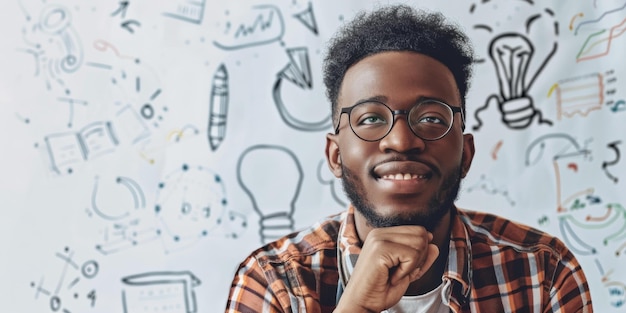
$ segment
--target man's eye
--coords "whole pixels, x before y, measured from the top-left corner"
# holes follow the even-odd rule
[[[424,116],[417,122],[420,123],[426,123],[441,124],[445,124],[445,121],[437,117],[433,116]]]
[[[367,125],[378,124],[382,124],[386,123],[386,120],[383,118],[379,116],[375,115],[370,115],[372,116],[367,116],[362,118],[359,123],[359,125]]]
[[[432,124],[443,125],[447,126],[448,124],[445,119],[443,119],[439,117],[436,115],[424,115],[418,119],[417,123],[420,124],[418,123]]]

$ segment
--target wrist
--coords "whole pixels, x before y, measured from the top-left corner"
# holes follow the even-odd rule
[[[379,313],[379,312],[372,310],[370,310],[359,305],[351,304],[345,305],[346,301],[342,304],[340,299],[340,301],[337,305],[337,306],[333,312],[334,313]]]

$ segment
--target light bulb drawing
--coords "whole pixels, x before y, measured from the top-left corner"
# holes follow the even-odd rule
[[[554,17],[554,13],[548,8],[538,13],[527,17],[522,25],[514,25],[508,24],[514,28],[510,31],[503,31],[493,37],[488,46],[488,56],[495,70],[499,88],[499,92],[488,96],[484,105],[475,111],[475,118],[478,124],[472,127],[477,132],[482,126],[482,121],[479,114],[488,108],[492,103],[496,103],[501,115],[501,121],[509,128],[518,130],[527,128],[536,120],[541,124],[552,125],[552,121],[543,117],[543,113],[535,106],[533,98],[529,92],[534,82],[556,52],[558,45],[556,39],[558,35],[558,23]],[[540,54],[533,42],[531,35],[537,35],[542,37],[540,47],[549,49],[546,54]],[[475,24],[474,29],[487,31],[491,37],[495,30],[491,26],[483,24]],[[469,12],[474,13],[477,5],[473,5]],[[521,1],[517,4],[526,3],[532,5],[531,1]],[[522,26],[526,30],[523,34],[518,31]],[[484,63],[485,59],[479,59],[476,63]],[[481,6],[487,6],[488,1],[483,1]],[[496,22],[497,26],[502,26],[500,22]],[[491,8],[499,9],[494,4]],[[497,13],[489,16],[498,16]],[[508,15],[509,20],[514,19]],[[552,41],[551,45],[546,39]]]
[[[293,152],[282,146],[266,145],[256,145],[245,150],[239,158],[237,166],[237,176],[239,184],[250,199],[254,210],[259,216],[259,233],[262,243],[268,243],[294,231],[294,221],[293,217],[295,206],[303,181],[303,172],[301,164]]]

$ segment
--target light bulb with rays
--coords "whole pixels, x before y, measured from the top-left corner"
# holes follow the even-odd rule
[[[479,130],[482,124],[478,114],[487,109],[490,103],[497,102],[499,110],[502,116],[502,122],[508,127],[514,129],[526,129],[536,118],[540,124],[544,123],[552,125],[551,121],[543,118],[541,111],[535,108],[533,99],[529,92],[531,87],[548,62],[554,55],[557,49],[558,22],[554,21],[554,15],[551,10],[546,9],[539,13],[528,16],[523,25],[516,25],[508,24],[512,29],[494,36],[488,46],[488,54],[494,66],[499,86],[499,93],[488,96],[485,105],[476,110],[475,115],[478,125],[473,126],[473,130]],[[544,37],[550,37],[552,42],[541,39],[541,46],[549,50],[545,55],[537,53],[530,36],[531,33]],[[493,33],[492,27],[484,24],[477,24],[473,28]],[[525,34],[517,31],[521,28],[525,28]],[[477,7],[473,6],[470,11],[472,14]],[[479,59],[476,63],[482,63],[484,59]],[[501,27],[503,23],[496,22]],[[551,28],[549,24],[553,23]]]
[[[489,55],[495,67],[500,89],[500,99],[499,106],[500,110],[503,114],[503,121],[512,128],[524,128],[528,126],[537,112],[533,106],[533,101],[527,94],[524,84],[530,61],[534,53],[534,48],[526,37],[516,34],[505,34],[494,39],[489,48]]]

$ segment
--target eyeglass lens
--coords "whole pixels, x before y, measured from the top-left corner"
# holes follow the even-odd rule
[[[448,132],[451,127],[453,118],[453,112],[449,107],[442,103],[435,101],[426,101],[418,104],[411,108],[406,119],[412,131],[419,137],[426,140],[435,140],[441,138]],[[387,135],[393,126],[394,122],[394,114],[388,106],[378,102],[365,102],[357,105],[353,108],[350,114],[350,125],[355,134],[362,139],[372,141],[380,140]]]

